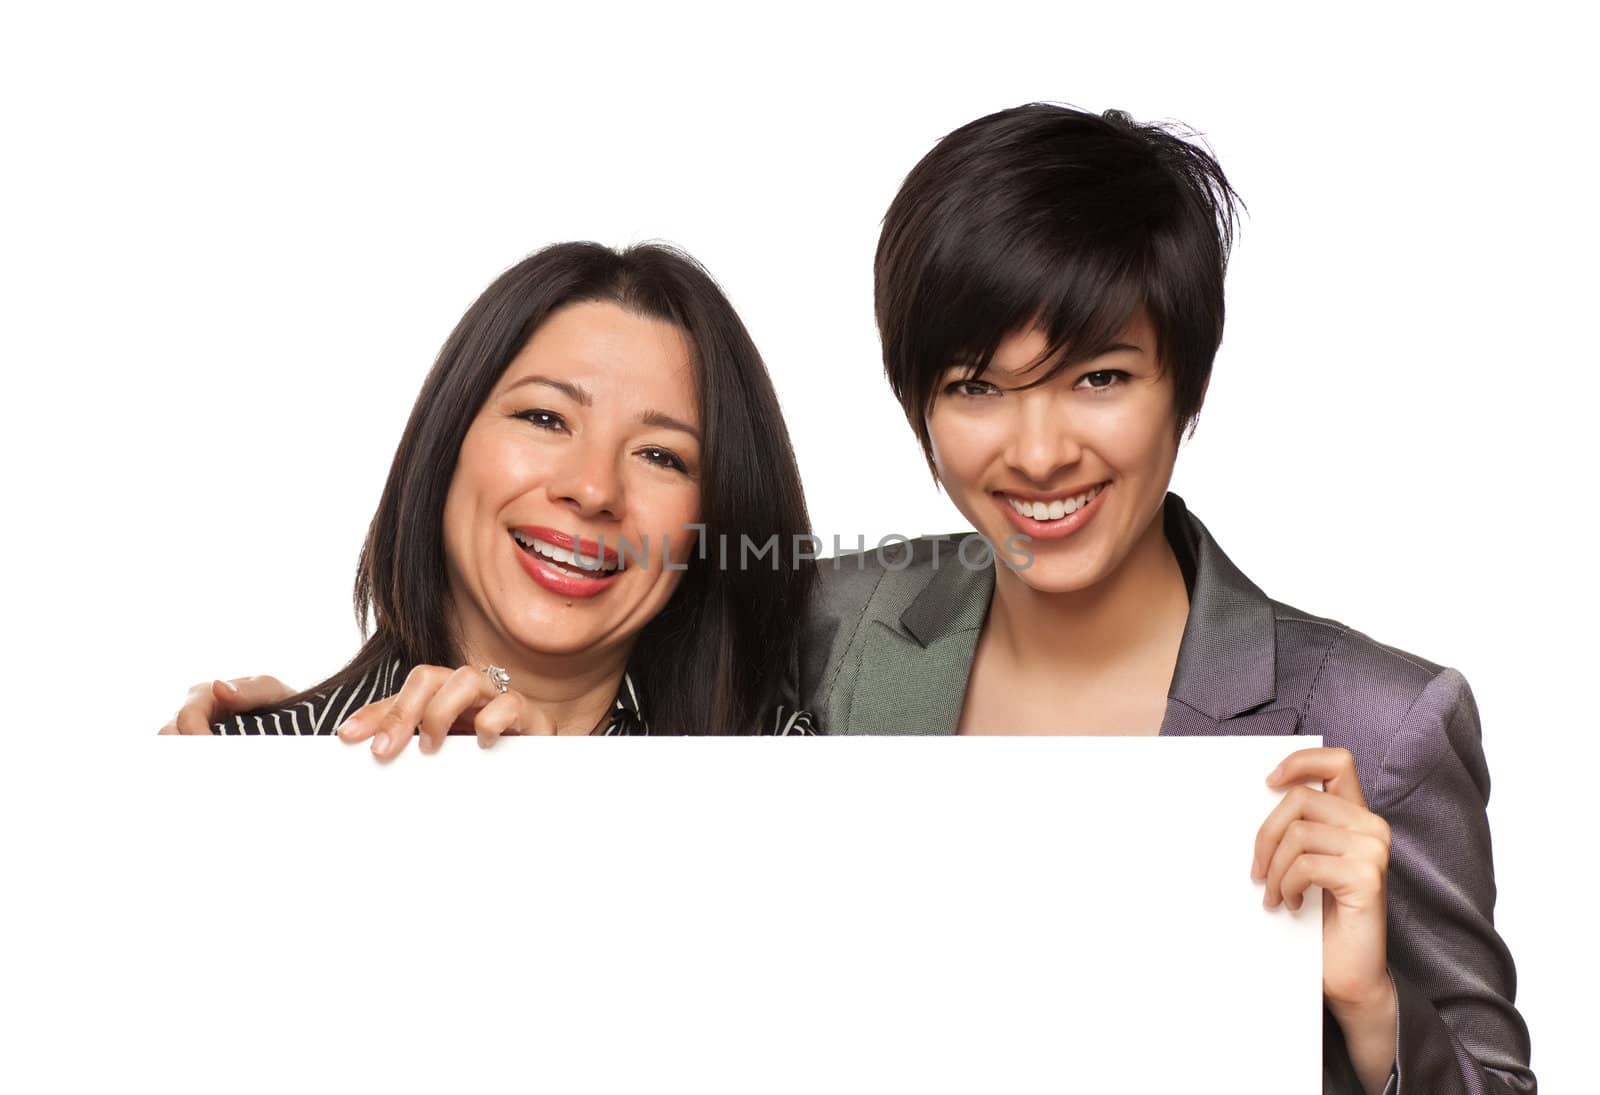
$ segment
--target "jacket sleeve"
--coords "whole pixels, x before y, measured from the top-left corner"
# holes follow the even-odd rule
[[[1383,754],[1372,809],[1388,821],[1392,834],[1388,883],[1388,958],[1398,1010],[1396,1070],[1387,1089],[1395,1095],[1534,1095],[1527,1027],[1514,1007],[1515,973],[1510,953],[1492,924],[1496,893],[1487,812],[1489,782],[1476,706],[1466,680],[1457,672],[1446,668],[1433,677],[1415,700]]]

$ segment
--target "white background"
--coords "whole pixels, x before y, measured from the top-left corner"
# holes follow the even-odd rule
[[[1579,1022],[1596,970],[1572,960],[1590,930],[1585,904],[1592,817],[1579,809],[1600,755],[1592,688],[1597,604],[1589,541],[1596,408],[1594,90],[1578,5],[1254,7],[1222,5],[867,5],[450,7],[447,14],[387,6],[54,5],[7,13],[0,35],[3,429],[10,604],[6,659],[24,701],[13,734],[122,736],[153,731],[194,679],[266,671],[304,685],[339,666],[357,642],[347,603],[357,549],[411,401],[438,345],[469,302],[501,269],[548,241],[672,239],[702,259],[728,291],[767,356],[794,435],[817,529],[824,537],[950,531],[961,521],[935,491],[881,376],[871,313],[870,268],[878,221],[905,172],[943,133],[982,113],[1040,98],[1182,120],[1203,131],[1250,208],[1230,276],[1228,328],[1199,432],[1180,460],[1176,486],[1238,564],[1273,596],[1463,671],[1477,690],[1491,770],[1501,926],[1516,955],[1541,1077],[1578,1077]]]

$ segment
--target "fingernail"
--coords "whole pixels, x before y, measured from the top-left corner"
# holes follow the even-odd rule
[[[389,750],[390,739],[386,733],[380,733],[374,737],[372,747],[373,755],[381,755]]]
[[[1281,764],[1271,772],[1267,778],[1267,783],[1270,785],[1276,783],[1283,774],[1283,767]]]
[[[235,693],[239,692],[238,686],[231,681],[224,680],[220,682],[229,690]]]
[[[1286,903],[1291,912],[1298,912],[1300,907],[1301,902],[1301,898],[1291,898]]]
[[[1259,858],[1252,860],[1251,871],[1251,878],[1259,881],[1263,875]]]
[[[346,736],[356,728],[356,718],[352,716],[341,723],[337,729],[337,734],[341,736]]]

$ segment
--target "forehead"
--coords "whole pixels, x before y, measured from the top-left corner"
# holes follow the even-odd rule
[[[1036,324],[1006,336],[998,346],[990,363],[989,372],[1020,376],[1034,371],[1075,351],[1070,344],[1051,355],[1051,342],[1048,332],[1041,326]],[[1146,310],[1141,307],[1109,340],[1107,348],[1115,346],[1134,347],[1153,358],[1156,350],[1156,337],[1153,324]]]
[[[529,375],[541,375],[580,385],[600,402],[649,403],[654,409],[692,415],[697,408],[695,356],[688,335],[674,324],[633,312],[607,300],[573,303],[556,310],[542,323],[507,368],[497,387],[502,390]]]

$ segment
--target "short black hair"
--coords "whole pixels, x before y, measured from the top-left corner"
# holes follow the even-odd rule
[[[964,365],[980,376],[1005,337],[1038,325],[1050,345],[1040,364],[1056,359],[1039,382],[1102,351],[1143,306],[1156,331],[1158,359],[1174,380],[1176,428],[1193,428],[1223,329],[1225,271],[1240,201],[1216,160],[1192,132],[1173,124],[1141,124],[1116,109],[1099,115],[1056,104],[1032,103],[979,118],[945,136],[909,173],[885,216],[875,260],[876,315],[889,382],[932,463],[926,416],[945,369]]]

